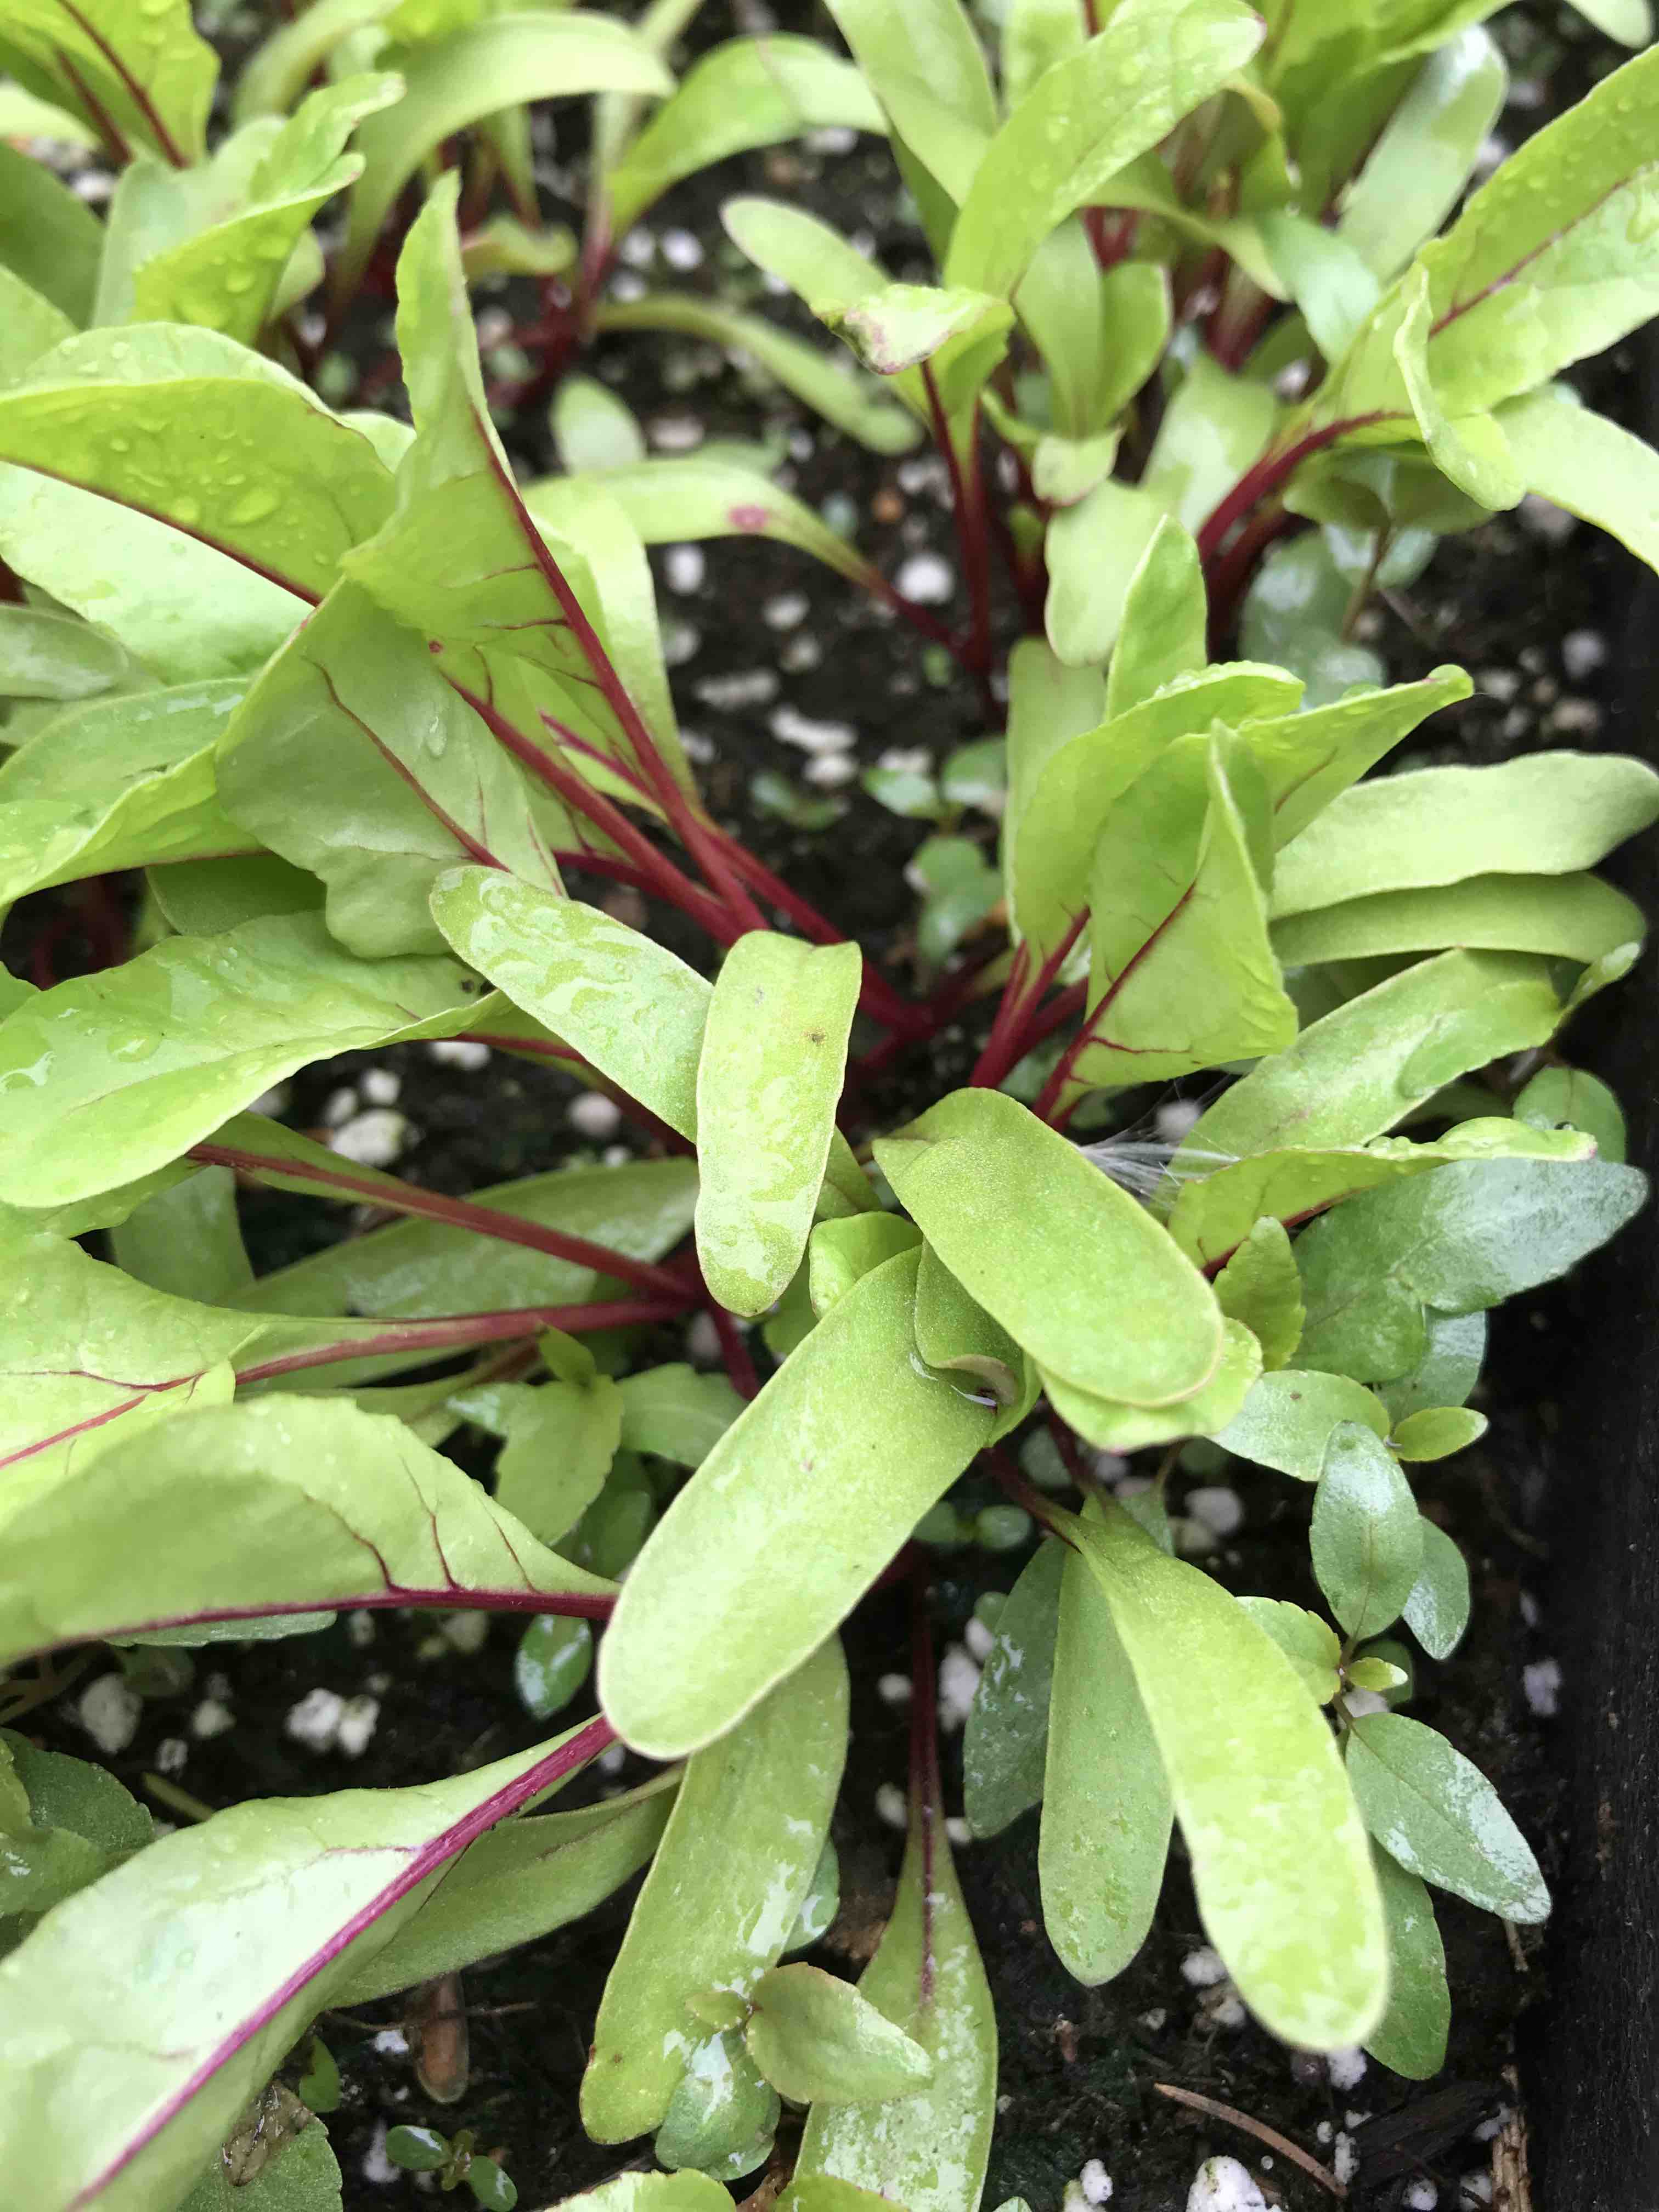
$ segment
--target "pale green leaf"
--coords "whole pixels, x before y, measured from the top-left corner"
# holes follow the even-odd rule
[[[1261,1346],[1264,1366],[1270,1370],[1286,1368],[1300,1339],[1304,1319],[1300,1279],[1288,1237],[1280,1221],[1269,1214],[1256,1221],[1215,1279],[1216,1297],[1224,1314],[1249,1328]]]
[[[76,325],[46,295],[34,289],[10,269],[0,262],[0,309],[4,314],[0,325],[0,385],[10,385],[25,378],[37,361],[75,331]]]
[[[1311,1484],[1318,1482],[1334,1432],[1342,1424],[1364,1423],[1379,1439],[1388,1437],[1390,1421],[1386,1409],[1373,1394],[1343,1376],[1285,1367],[1261,1376],[1235,1419],[1219,1432],[1218,1440],[1225,1450]]]
[[[0,608],[0,697],[78,701],[115,688],[126,688],[137,673],[117,640],[94,624],[35,606],[9,605]]]
[[[547,1615],[532,1621],[521,1638],[514,1656],[514,1683],[520,1702],[535,1720],[545,1722],[564,1709],[587,1676],[592,1660],[592,1632],[586,1620]]]
[[[1355,1722],[1348,1738],[1347,1771],[1366,1824],[1385,1851],[1418,1877],[1512,1921],[1530,1924],[1548,1917],[1549,1896],[1532,1852],[1484,1775],[1436,1731],[1401,1714],[1370,1714]]]
[[[744,1401],[724,1375],[698,1373],[683,1362],[644,1370],[622,1380],[622,1445],[625,1449],[653,1454],[688,1468],[698,1467],[741,1412]]]
[[[233,88],[232,118],[239,125],[263,114],[285,113],[301,96],[306,86],[334,51],[356,33],[378,25],[400,4],[400,0],[315,0],[291,21],[281,22],[247,58]]]
[[[1317,1615],[1291,1602],[1246,1595],[1239,1600],[1240,1606],[1285,1653],[1314,1698],[1321,1705],[1329,1703],[1340,1686],[1339,1663],[1342,1644],[1329,1625]]]
[[[863,1277],[889,1260],[921,1245],[921,1239],[915,1226],[901,1214],[868,1213],[819,1224],[810,1237],[805,1271],[805,1290],[812,1313],[820,1317]]]
[[[793,2103],[877,2103],[911,2094],[933,2076],[932,2057],[850,1984],[811,1965],[793,1964],[771,1967],[748,1992],[752,2009],[744,2034],[750,2055],[769,2081]]]
[[[1103,664],[1114,649],[1122,624],[1128,591],[1145,554],[1165,515],[1164,502],[1146,488],[1126,485],[1109,477],[1079,501],[1051,516],[1044,544],[1049,580],[1044,611],[1045,635],[1057,658],[1069,666],[1082,668]]]
[[[929,1247],[924,1247],[919,1269],[915,1324],[917,1349],[927,1365],[938,1371],[960,1373],[963,1389],[983,1402],[988,1392],[1000,1410],[991,1441],[997,1442],[1024,1419],[1041,1389],[1032,1363],[1006,1331],[969,1294]]]
[[[1079,1389],[1046,1370],[1040,1370],[1043,1386],[1054,1410],[1080,1435],[1107,1451],[1126,1453],[1192,1437],[1218,1435],[1233,1421],[1262,1372],[1261,1346],[1243,1322],[1224,1320],[1221,1357],[1212,1376],[1200,1389],[1177,1402],[1149,1407],[1103,1397]]]
[[[778,2094],[756,2067],[738,2032],[731,2029],[708,2033],[689,2047],[684,2070],[652,2145],[658,2160],[672,2169],[691,2168],[727,2179],[765,2162],[781,2111]],[[721,1992],[721,1999],[741,2011],[742,2001]]]
[[[1437,1460],[1465,1449],[1484,1435],[1489,1425],[1486,1416],[1462,1407],[1425,1407],[1407,1416],[1395,1430],[1391,1441],[1395,1450],[1402,1460],[1414,1462]]]
[[[647,456],[645,436],[632,410],[620,395],[594,378],[578,374],[563,379],[555,395],[550,415],[550,427],[562,465],[572,474],[641,462]]]
[[[675,1499],[631,1572],[601,1649],[600,1700],[625,1739],[654,1755],[672,1756],[708,1741],[737,1720],[838,1625],[911,1530],[987,1439],[992,1415],[915,1364],[912,1328],[916,1259],[906,1253],[874,1269],[838,1301],[746,1408]]]
[[[234,1177],[228,1169],[210,1165],[150,1194],[111,1231],[111,1255],[122,1272],[152,1288],[208,1304],[231,1304],[252,1285],[252,1272],[240,1229]]]
[[[957,0],[913,0],[903,10],[895,10],[879,0],[830,0],[830,9],[861,72],[890,119],[900,155],[901,169],[916,198],[921,198],[916,167],[946,203],[961,204],[979,160],[996,126],[996,108],[984,55],[966,9]]]
[[[1387,124],[1345,199],[1336,230],[1380,280],[1390,278],[1423,240],[1432,235],[1463,191],[1486,136],[1504,104],[1509,76],[1501,52],[1486,30],[1473,26],[1460,31],[1429,55]]]
[[[1421,1521],[1408,1484],[1389,1449],[1362,1423],[1347,1420],[1332,1430],[1314,1500],[1310,1540],[1315,1575],[1337,1619],[1356,1641],[1380,1634],[1395,1620],[1418,1577],[1422,1555]]]
[[[1175,679],[1202,671],[1208,660],[1206,636],[1207,610],[1202,574],[1193,538],[1172,517],[1161,520],[1130,580],[1126,595],[1121,630],[1108,672],[1104,720],[1110,720],[1147,701]]]
[[[103,228],[92,210],[46,166],[0,139],[0,261],[76,325],[83,325],[90,316],[103,242]]]
[[[1659,460],[1650,444],[1608,418],[1579,404],[1569,395],[1547,388],[1502,408],[1495,417],[1525,488],[1606,531],[1650,566],[1659,565]]]
[[[1514,1101],[1516,1119],[1545,1130],[1569,1128],[1583,1131],[1594,1140],[1599,1158],[1621,1163],[1626,1158],[1626,1130],[1623,1112],[1615,1096],[1601,1079],[1579,1069],[1559,1065],[1541,1070],[1527,1083]]]
[[[998,1834],[1042,1797],[1051,1690],[1065,1547],[1052,1540],[1042,1543],[1022,1571],[997,1619],[995,1638],[985,1661],[963,1737],[964,1811],[975,1835],[982,1838]]]
[[[1194,534],[1267,443],[1280,411],[1269,387],[1224,369],[1206,353],[1196,356],[1165,411],[1142,482],[1142,489]]]
[[[1443,1950],[1431,1898],[1423,1881],[1374,1844],[1374,1860],[1387,1920],[1390,1972],[1389,2009],[1364,2043],[1369,2053],[1394,2072],[1413,2081],[1427,2081],[1438,2073],[1445,2060],[1451,2009]]]
[[[214,50],[193,27],[189,0],[155,0],[135,9],[131,0],[78,0],[70,7],[54,0],[7,0],[4,36],[63,89],[64,105],[95,120],[100,109],[127,142],[149,146],[175,162],[200,160],[219,65]]]
[[[690,1760],[664,1835],[605,1987],[581,2093],[582,2123],[598,2141],[618,2142],[660,2124],[684,2073],[696,2025],[690,2002],[714,1990],[745,2000],[778,1959],[812,1881],[839,1784],[846,1747],[848,1678],[839,1644],[834,1637],[814,1650],[732,1729]]]
[[[1593,875],[1576,872],[1555,876],[1479,875],[1449,886],[1387,891],[1323,905],[1273,925],[1273,949],[1284,965],[1295,966],[1456,947],[1532,952],[1588,963],[1643,937],[1646,927],[1641,908],[1623,893]]]
[[[1419,1644],[1431,1657],[1443,1660],[1450,1656],[1465,1631],[1471,1609],[1470,1578],[1467,1564],[1454,1540],[1425,1516],[1423,1524],[1422,1560],[1418,1578],[1404,1603],[1403,1618]]]

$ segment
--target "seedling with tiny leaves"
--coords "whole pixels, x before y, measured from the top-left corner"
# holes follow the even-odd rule
[[[1635,760],[1565,752],[1363,778],[1469,685],[1459,669],[1389,688],[1345,634],[1375,584],[1533,486],[1653,554],[1650,453],[1550,380],[1638,324],[1659,290],[1653,58],[1629,62],[1496,172],[1437,240],[1502,88],[1495,51],[1460,6],[1419,9],[1400,40],[1355,9],[1011,6],[994,76],[952,0],[834,0],[854,63],[781,39],[718,49],[641,129],[684,5],[627,28],[585,12],[319,0],[258,55],[232,103],[241,126],[204,161],[210,60],[182,9],[0,0],[16,85],[131,154],[106,228],[19,156],[15,187],[52,234],[1,227],[0,580],[3,896],[145,872],[140,945],[67,981],[0,977],[0,2163],[35,2212],[224,2212],[252,2144],[302,2212],[337,2212],[318,2017],[447,1976],[585,1915],[645,1871],[592,2027],[580,2118],[626,2169],[581,2201],[600,2212],[714,2212],[769,2167],[787,2212],[975,2212],[996,2117],[996,2022],[948,1840],[934,1711],[928,1577],[935,1546],[979,1543],[1012,1583],[964,1739],[965,1815],[983,1837],[1039,1808],[1042,1909],[1057,1955],[1085,1984],[1119,1973],[1142,1944],[1174,1849],[1242,2000],[1284,2041],[1433,2074],[1450,2009],[1432,1889],[1529,1923],[1549,1904],[1533,1854],[1484,1776],[1410,1711],[1419,1662],[1452,1660],[1472,1606],[1468,1566],[1425,1504],[1437,1461],[1476,1442],[1487,1312],[1584,1261],[1643,1205],[1616,1099],[1562,1054],[1562,1026],[1634,958],[1643,918],[1595,868],[1659,816],[1659,776]],[[797,393],[830,376],[864,422],[934,434],[955,489],[970,620],[950,635],[740,448],[651,462],[619,402],[567,384],[552,398],[562,472],[521,485],[490,416],[467,290],[484,145],[510,178],[536,53],[558,46],[561,90],[602,93],[585,299],[592,314],[615,233],[698,161],[824,119],[889,131],[945,281],[898,287],[795,208],[735,203],[731,232],[849,337],[890,398],[787,340]],[[927,823],[913,996],[715,818],[678,735],[646,544],[762,535],[918,618],[952,650],[1005,730],[884,798]],[[508,1617],[520,1705],[547,1724],[589,1692],[599,1711],[550,1740],[444,1781],[233,1806],[162,1837],[114,1777],[10,1728],[61,1687],[61,1653],[306,1634],[356,1607]],[[604,1091],[634,1125],[632,1153],[448,1197],[336,1151],[259,1110],[273,1085],[335,1055],[422,1040],[481,1042]],[[889,1584],[911,1592],[908,1835],[892,1917],[857,1986],[806,1957],[836,1916],[848,1616]],[[459,173],[433,175],[397,257],[398,368],[414,420],[332,410],[283,334],[321,199],[352,182],[342,286],[436,143],[477,127]],[[1244,1596],[1178,1552],[1166,1476],[1193,1439],[1269,1472],[1307,1523],[1311,1580]],[[256,1277],[238,1214],[249,1188],[392,1218]],[[515,2185],[471,2137],[405,2128],[388,2154],[495,2205]],[[1163,1084],[1195,1080],[1210,1102],[1174,1152],[1131,1133]],[[625,1794],[543,1808],[619,1742],[641,1762]],[[927,1048],[958,1026],[981,1046],[968,1080],[941,1093]],[[1002,544],[1026,634],[1001,636],[986,578]],[[1112,1496],[1097,1453],[1149,1453],[1150,1490]],[[712,1324],[720,1372],[681,1357],[695,1317]],[[649,300],[634,327],[695,327]]]

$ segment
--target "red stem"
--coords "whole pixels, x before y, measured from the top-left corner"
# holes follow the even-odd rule
[[[1278,490],[1302,462],[1353,430],[1385,419],[1387,410],[1376,410],[1366,414],[1335,422],[1302,436],[1291,444],[1265,453],[1250,467],[1212,512],[1197,533],[1198,553],[1206,567],[1217,556],[1232,528],[1259,502]]]
[[[57,57],[76,95],[92,118],[106,150],[118,167],[129,166],[133,157],[130,145],[104,105],[96,98],[76,64],[59,49]]]
[[[160,151],[173,167],[184,168],[189,164],[143,88],[135,79],[120,56],[87,19],[73,0],[58,0],[59,4],[106,61],[151,130]],[[59,49],[59,58],[66,70],[73,73],[73,65]]]
[[[927,1571],[925,1560],[918,1558],[912,1580],[912,1694],[910,1716],[908,1788],[911,1830],[919,1847],[921,1862],[921,1957],[917,1993],[924,2005],[930,2003],[934,1993],[936,1969],[933,1903],[939,1828],[942,1815],[937,1725],[937,1690],[930,1620],[927,1607]]]
[[[1024,945],[1018,950],[989,1038],[969,1080],[970,1086],[994,1087],[1030,1048],[1037,1035],[1046,1036],[1061,1017],[1044,1019],[1041,1030],[1037,1031],[1036,1012],[1069,957],[1087,918],[1086,908],[1077,914],[1060,944],[1049,953],[1029,989],[1024,987],[1027,962]]]
[[[732,1385],[745,1400],[752,1400],[759,1395],[761,1383],[745,1340],[732,1316],[712,1298],[707,1306],[719,1339],[723,1360]]]
[[[394,1177],[374,1174],[358,1174],[209,1142],[191,1147],[187,1156],[210,1164],[224,1164],[257,1182],[309,1184],[324,1194],[351,1195],[394,1212],[522,1246],[625,1281],[654,1297],[684,1300],[684,1283],[665,1268],[639,1261],[586,1239],[541,1225],[498,1209],[424,1190]]]
[[[988,678],[991,651],[990,617],[990,561],[982,480],[977,459],[978,407],[975,402],[970,422],[968,469],[964,470],[937,386],[930,361],[921,365],[935,440],[947,466],[951,490],[953,513],[970,609],[969,635],[962,662],[978,680],[988,711],[995,711]]]
[[[287,1374],[356,1359],[419,1351],[437,1358],[448,1352],[482,1344],[532,1338],[550,1328],[572,1334],[679,1319],[696,1301],[688,1291],[677,1298],[598,1301],[585,1304],[507,1309],[455,1316],[404,1321],[375,1334],[301,1350],[236,1370],[239,1384],[269,1381]]]

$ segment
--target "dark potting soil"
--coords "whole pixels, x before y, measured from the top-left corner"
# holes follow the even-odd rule
[[[1284,2154],[1160,2097],[1159,2082],[1197,2092],[1280,2132],[1327,2167],[1358,2157],[1349,2197],[1359,2208],[1396,2208],[1425,2179],[1454,2206],[1465,2177],[1491,2173],[1492,2124],[1515,2106],[1517,2039],[1542,2083],[1564,2060],[1550,2045],[1549,1944],[1438,1897],[1455,2002],[1449,2063],[1434,2083],[1408,2084],[1375,2064],[1340,2089],[1322,2063],[1294,2057],[1182,1971],[1205,1942],[1178,1845],[1153,1936],[1122,1978],[1091,1992],[1066,1976],[1042,1931],[1035,1817],[1029,1814],[1002,1838],[961,1847],[957,1862],[996,1999],[1001,2039],[1001,2106],[986,2205],[1017,2193],[1051,2212],[1086,2160],[1103,2161],[1121,2212],[1180,2212],[1200,2159],[1219,2150],[1244,2160],[1270,2202],[1310,2212],[1327,2195]],[[654,556],[681,708],[714,811],[909,985],[915,902],[902,870],[929,825],[898,821],[851,783],[806,783],[816,754],[776,734],[775,715],[851,725],[860,768],[894,749],[940,757],[988,726],[967,686],[946,679],[910,632],[804,557],[758,542],[710,544],[702,568]],[[291,1640],[200,1650],[189,1684],[146,1699],[135,1739],[108,1763],[142,1796],[158,1771],[208,1808],[255,1796],[420,1784],[483,1763],[538,1739],[512,1686],[515,1623],[492,1623],[465,1650],[434,1620],[377,1614]],[[1449,1666],[1420,1665],[1415,1712],[1441,1729],[1498,1785],[1553,1880],[1572,1892],[1588,1847],[1550,1704],[1559,1625],[1548,1607],[1549,1451],[1583,1391],[1584,1352],[1635,1239],[1574,1286],[1502,1316],[1480,1403],[1493,1423],[1481,1445],[1419,1477],[1420,1498],[1469,1556],[1476,1593],[1471,1632]],[[343,2075],[343,2103],[329,2118],[350,2212],[424,2202],[422,2186],[384,2162],[386,2125],[466,2126],[508,2166],[526,2208],[542,2206],[647,2152],[588,2144],[575,2114],[586,2040],[631,1890],[573,1928],[465,1975],[471,2078],[459,2103],[434,2105],[415,2082],[396,1999],[319,2023]],[[1545,745],[1646,747],[1622,707],[1616,669],[1632,563],[1600,536],[1530,508],[1443,546],[1427,575],[1379,607],[1376,643],[1397,681],[1453,659],[1477,676],[1477,694],[1418,739],[1415,760],[1492,760]],[[788,448],[791,487],[811,505],[842,498],[859,545],[890,574],[919,554],[956,564],[943,471],[930,459],[872,457],[691,341],[634,337],[604,342],[581,367],[614,384],[665,451],[680,437],[754,436],[757,404]],[[291,1086],[287,1118],[318,1128],[370,1067],[395,1073],[410,1131],[398,1172],[449,1192],[541,1170],[598,1148],[571,1128],[572,1083],[500,1055],[469,1073],[410,1047],[309,1071]],[[910,1664],[903,1605],[878,1595],[848,1624],[855,1729],[839,1815],[844,1911],[819,1956],[849,1972],[869,1953],[887,1908],[901,1841],[878,1811],[878,1793],[905,1776],[905,1715],[877,1686]],[[702,246],[702,264],[676,272],[654,258],[651,282],[730,293],[740,281],[715,211],[733,190],[769,191],[870,236],[896,276],[922,275],[884,149],[815,153],[810,145],[738,161],[681,190],[653,215],[651,238],[682,232]],[[1239,1462],[1223,1472],[1246,1508],[1241,1530],[1211,1562],[1230,1587],[1308,1599],[1305,1495]],[[244,1212],[257,1267],[278,1266],[353,1226],[345,1210],[252,1192]],[[981,1014],[896,1067],[867,1108],[888,1125],[963,1079],[985,1022]],[[1018,1559],[941,1553],[933,1599],[940,1646],[960,1636],[977,1595],[1011,1584]],[[313,1749],[289,1730],[293,1710],[317,1688],[378,1702],[362,1754]],[[750,784],[763,769],[848,805],[833,827],[806,834],[756,806]],[[27,1725],[60,1748],[86,1750],[76,1709],[100,1662]],[[1635,420],[1630,362],[1618,355],[1592,373],[1595,404]],[[545,423],[531,416],[502,426],[521,466],[550,465]],[[577,1783],[564,1803],[643,1778],[635,1763]],[[697,43],[747,26],[736,6],[706,10]],[[1601,1002],[1602,1030],[1640,1004],[1629,987]],[[765,313],[810,335],[793,302],[756,295]],[[12,926],[15,949],[49,914],[37,901]],[[72,927],[53,954],[72,973],[81,948]],[[1550,2194],[1549,2212],[1594,2212],[1589,2202]],[[947,1796],[957,1806],[956,1738],[947,1740]],[[1559,75],[1570,83],[1592,48],[1573,46]],[[679,1331],[662,1331],[660,1357],[684,1356]],[[1522,109],[1504,119],[1512,138],[1536,118]],[[560,1723],[592,1710],[585,1692]]]

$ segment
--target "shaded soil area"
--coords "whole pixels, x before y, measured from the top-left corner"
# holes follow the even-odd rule
[[[1410,2085],[1373,2064],[1346,2087],[1226,2011],[1182,1970],[1204,1942],[1178,1844],[1153,1937],[1124,1977],[1092,1992],[1070,1981],[1042,1932],[1034,1814],[1000,1839],[963,1847],[958,1861],[1001,2022],[1001,2112],[986,2205],[1018,2193],[1048,2212],[1090,2158],[1112,2175],[1115,2212],[1179,2212],[1201,2156],[1224,2150],[1247,2160],[1268,2200],[1304,2212],[1331,2200],[1296,2164],[1229,2124],[1184,2112],[1156,2094],[1158,2082],[1196,2091],[1283,2133],[1326,2166],[1357,2155],[1352,2203],[1395,2209],[1425,2178],[1453,2207],[1465,2177],[1491,2172],[1492,2124],[1512,2105],[1515,2040],[1547,2000],[1548,1961],[1540,1939],[1438,1897],[1455,2007],[1448,2068],[1435,2083]],[[980,707],[907,629],[803,556],[757,542],[726,541],[692,563],[655,556],[680,708],[714,810],[800,890],[875,951],[902,985],[914,981],[913,897],[902,872],[927,825],[897,820],[851,781],[808,781],[823,759],[778,731],[834,721],[854,730],[843,757],[868,769],[893,750],[942,757],[988,728]],[[190,1680],[146,1701],[137,1736],[109,1764],[161,1814],[156,1773],[213,1808],[250,1796],[419,1784],[497,1758],[542,1735],[513,1692],[514,1623],[458,1623],[378,1615],[298,1639],[201,1650]],[[1468,1553],[1476,1584],[1472,1631],[1448,1667],[1421,1663],[1414,1707],[1492,1777],[1555,1881],[1565,1862],[1558,1722],[1547,1715],[1553,1628],[1540,1607],[1548,1442],[1598,1295],[1595,1286],[1504,1314],[1478,1403],[1493,1421],[1482,1446],[1422,1475],[1420,1498]],[[527,2209],[608,2175],[632,2155],[586,2142],[575,2102],[594,2010],[630,1896],[625,1892],[587,1921],[465,1976],[472,2066],[465,2098],[447,2109],[427,2100],[396,2038],[398,2001],[319,2024],[344,2075],[344,2103],[329,2118],[351,2212],[422,2203],[422,2185],[386,2167],[380,2148],[388,2123],[469,2128],[507,2165]],[[1379,608],[1375,642],[1397,681],[1454,659],[1477,676],[1477,695],[1425,732],[1414,759],[1488,761],[1537,747],[1601,744],[1630,563],[1596,534],[1529,510],[1444,545],[1425,578]],[[629,400],[660,452],[696,437],[755,436],[757,409],[789,456],[784,482],[815,507],[832,500],[860,546],[891,575],[920,554],[956,563],[943,470],[931,459],[871,457],[696,343],[607,340],[586,364]],[[599,1151],[571,1127],[569,1081],[501,1056],[469,1073],[410,1047],[308,1071],[292,1085],[285,1117],[321,1129],[370,1067],[395,1076],[412,1131],[398,1172],[458,1193]],[[732,161],[665,201],[630,267],[657,283],[732,292],[738,281],[715,211],[734,189],[773,191],[870,237],[896,276],[921,275],[884,149],[816,153],[810,147]],[[822,1956],[842,1968],[868,1953],[884,1913],[901,1840],[878,1812],[878,1792],[904,1779],[906,1720],[877,1684],[909,1664],[903,1604],[878,1595],[849,1626],[855,1730],[839,1818],[844,1910]],[[1308,1598],[1307,1496],[1237,1462],[1218,1474],[1200,1458],[1180,1481],[1228,1481],[1244,1502],[1243,1526],[1211,1562],[1231,1588]],[[244,1205],[250,1247],[262,1272],[350,1230],[345,1210],[257,1192]],[[976,1016],[897,1066],[867,1110],[890,1124],[963,1079],[985,1021]],[[293,1709],[316,1688],[378,1700],[375,1729],[359,1758],[310,1749],[288,1730]],[[1019,1561],[966,1551],[940,1555],[932,1601],[941,1645],[958,1638],[981,1591],[1010,1587]],[[847,805],[833,826],[806,833],[756,803],[761,770]],[[76,1704],[103,1662],[27,1725],[45,1741],[85,1752]],[[531,415],[502,426],[521,466],[550,465],[545,423]],[[1615,356],[1591,380],[1596,404],[1628,414],[1628,362]],[[64,974],[94,956],[74,919],[54,943]],[[644,1777],[633,1763],[575,1785],[565,1803]],[[701,246],[698,265],[672,273],[660,251],[671,231]],[[805,335],[807,319],[744,279],[754,302]],[[20,915],[6,950],[25,973],[19,934],[45,927],[38,902]],[[731,33],[736,9],[708,9],[697,42]],[[661,1358],[686,1356],[680,1332],[661,1331]],[[946,1795],[961,1803],[948,1743]],[[585,1692],[561,1724],[592,1710]]]

